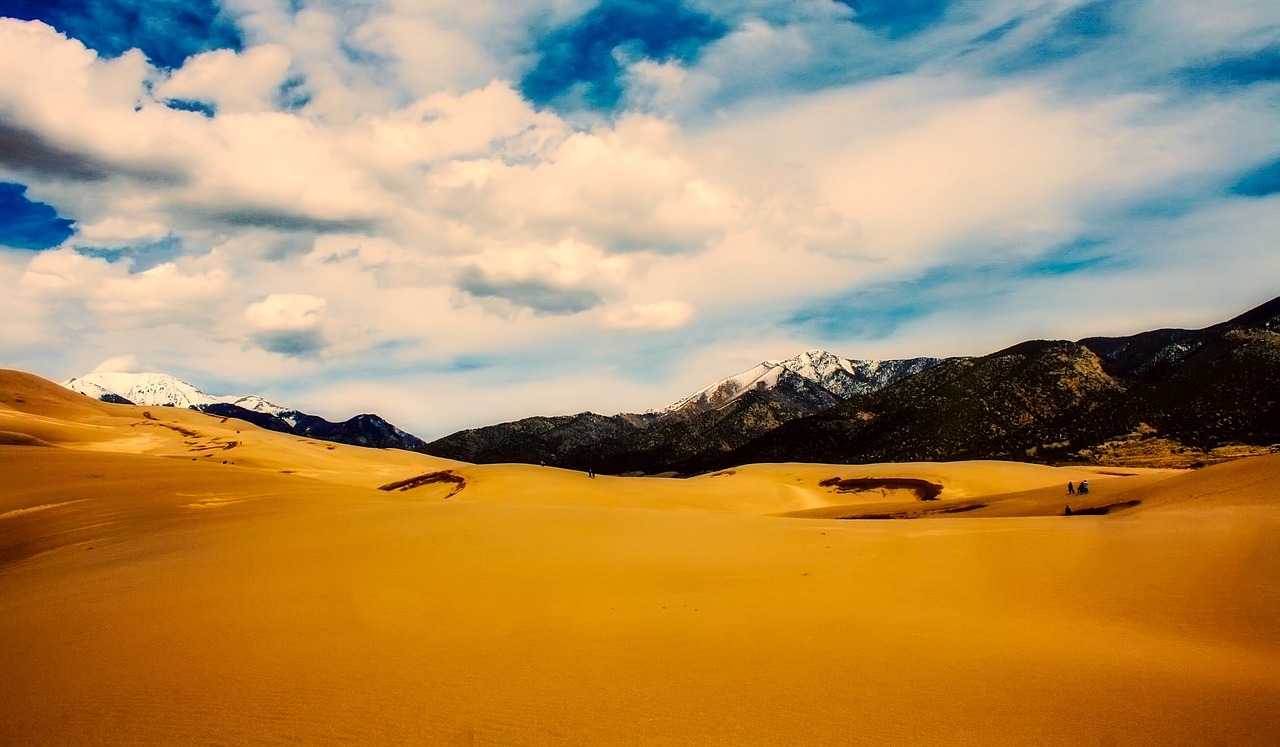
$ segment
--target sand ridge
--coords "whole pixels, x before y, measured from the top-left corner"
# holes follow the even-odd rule
[[[752,465],[687,480],[603,477],[528,465],[468,465],[411,453],[323,444],[190,412],[80,402],[35,377],[0,372],[0,430],[39,437],[49,446],[0,445],[0,744],[364,743],[391,744],[1273,744],[1280,740],[1280,544],[1279,456],[1251,458],[1191,472],[1073,469],[990,462],[902,465]],[[975,502],[988,508],[906,522],[779,516],[795,512],[933,508]],[[1056,516],[1068,480],[1090,479],[1100,505],[1137,499],[1138,505],[1110,515]],[[843,492],[824,481],[892,478],[932,481],[943,486],[935,501],[898,489]]]
[[[591,480],[582,472],[530,465],[471,465],[404,451],[363,449],[262,430],[242,421],[171,408],[142,408],[97,402],[39,380],[18,372],[0,372],[0,386],[25,387],[24,403],[11,404],[0,395],[0,408],[21,407],[21,411],[0,409],[0,428],[8,420],[10,429],[73,449],[205,460],[268,473],[287,473],[339,484],[373,488],[451,469],[465,484],[465,490],[447,491],[457,501],[651,508],[682,508],[741,513],[834,516],[851,513],[914,509],[919,497],[911,490],[872,490],[850,493],[822,483],[834,479],[903,478],[920,480],[943,486],[935,510],[1035,489],[1046,497],[1070,483],[1089,479],[1095,484],[1140,479],[1147,481],[1175,475],[1180,471],[1080,467],[1056,468],[1033,464],[984,462],[906,463],[887,465],[824,465],[802,464],[748,465],[690,479],[597,477]],[[1022,505],[1021,515],[1055,513],[1062,509],[1055,500]]]

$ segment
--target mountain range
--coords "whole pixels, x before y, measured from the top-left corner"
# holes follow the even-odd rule
[[[815,349],[789,359],[765,361],[748,370],[713,383],[662,408],[640,413],[541,416],[460,431],[428,443],[369,413],[337,424],[254,396],[214,397],[166,374],[95,373],[63,382],[64,386],[99,399],[136,404],[189,407],[224,417],[240,418],[273,430],[356,445],[405,449],[475,463],[523,462],[610,473],[691,474],[756,462],[852,463],[981,459],[1185,466],[1280,445],[1280,301],[1279,297],[1233,319],[1198,330],[1162,329],[1121,337],[1027,341],[985,356],[858,361]]]
[[[168,374],[148,373],[96,372],[61,382],[62,386],[100,400],[122,404],[177,407],[199,410],[216,416],[236,418],[247,421],[265,429],[334,442],[378,448],[396,448],[408,450],[422,450],[426,442],[388,423],[378,415],[362,414],[341,422],[331,422],[321,417],[275,404],[257,395],[239,396],[211,396],[192,385]]]
[[[432,442],[423,449],[426,453],[476,463],[516,462],[537,463],[604,472],[689,472],[706,460],[741,447],[796,418],[819,413],[851,397],[878,390],[939,363],[937,358],[879,361],[846,360],[826,351],[813,350],[786,360],[765,361],[746,371],[716,382],[659,410],[605,416],[587,412],[570,416],[528,418],[513,422],[461,431]]]
[[[768,392],[768,396],[806,412],[817,412],[858,394],[868,393],[939,363],[938,358],[919,358],[886,361],[845,359],[823,350],[811,350],[790,359],[765,361],[743,373],[718,381],[656,412],[660,415],[677,414],[691,416],[720,408],[751,391]]]
[[[1280,445],[1280,301],[1280,297],[1228,321],[1199,330],[1163,329],[1122,337],[1095,337],[1074,341],[1030,340],[986,356],[878,361],[849,360],[818,350],[784,361],[770,361],[715,383],[663,409],[640,415],[582,415],[528,419],[455,433],[426,445],[426,453],[474,462],[522,461],[617,473],[697,473],[756,462],[816,462],[839,463],[982,459],[1186,466]]]

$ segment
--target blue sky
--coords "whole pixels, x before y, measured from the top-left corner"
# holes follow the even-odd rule
[[[28,199],[25,195],[27,187],[19,183],[0,182],[0,241],[6,246],[17,249],[43,250],[58,246],[74,233],[74,222],[58,215],[57,210],[50,205]]]
[[[1280,10],[1273,2],[918,0],[527,0],[451,2],[294,0],[0,2],[0,364],[60,379],[97,369],[172,372],[213,393],[255,393],[336,418],[372,410],[425,437],[524,415],[657,408],[721,377],[814,347],[857,358],[983,354],[1032,337],[1070,338],[1217,322],[1280,292]]]

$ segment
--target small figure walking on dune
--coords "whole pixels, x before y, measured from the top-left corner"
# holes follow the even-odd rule
[[[595,475],[594,470],[589,470],[588,473],[588,477],[591,479],[595,479]]]
[[[1080,484],[1076,493],[1081,495],[1089,493],[1089,485],[1087,480],[1083,480]]]
[[[1067,494],[1074,495],[1075,491],[1073,483],[1069,481],[1067,487]]]
[[[1064,510],[1064,516],[1071,516],[1072,514],[1072,510],[1070,506],[1068,505],[1067,504]]]

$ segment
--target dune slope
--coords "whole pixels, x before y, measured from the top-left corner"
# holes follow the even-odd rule
[[[1276,457],[1242,460],[1190,473],[1150,472],[1125,476],[987,462],[928,465],[754,465],[692,480],[597,478],[562,470],[514,465],[474,466],[403,452],[334,447],[192,413],[62,399],[32,376],[0,374],[0,431],[18,435],[0,442],[0,744],[350,742],[396,744],[966,744],[1273,744],[1280,740],[1280,555]],[[775,515],[854,506],[920,507],[918,494],[893,487],[846,493],[819,483],[832,479],[904,478],[941,484],[937,505],[980,501],[1024,516],[974,518],[978,511],[921,521],[847,521]],[[1047,516],[1069,478],[1097,484],[1095,495],[1141,502],[1118,514]],[[444,473],[404,490],[377,487]]]

